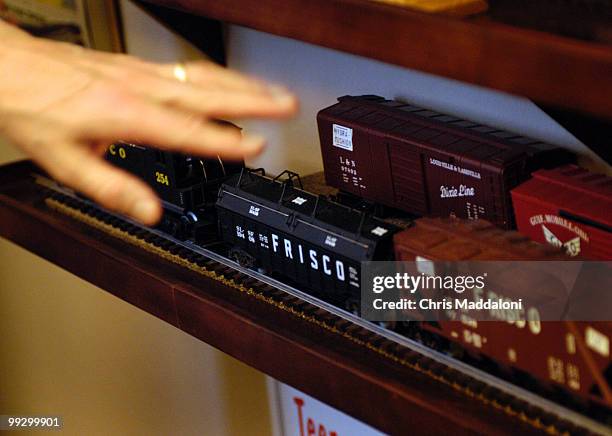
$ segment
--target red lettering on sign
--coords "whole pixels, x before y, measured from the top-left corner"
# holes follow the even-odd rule
[[[327,436],[327,433],[325,428],[321,423],[319,426],[318,436]]]
[[[315,436],[315,428],[314,421],[311,419],[313,418],[308,418],[307,424],[308,436]]]
[[[326,428],[323,424],[318,424],[318,433],[317,430],[317,426],[315,422],[312,417],[306,417],[306,426],[307,436],[338,436],[337,431],[330,431],[328,435]],[[293,399],[297,407],[298,417],[299,422],[300,436],[306,436],[304,432],[304,416],[303,409],[305,402],[302,398],[298,397],[294,397]]]
[[[302,411],[302,407],[304,404],[304,400],[298,397],[294,397],[294,402],[296,403],[298,410],[298,415],[300,431],[300,436],[304,436],[303,422]]]

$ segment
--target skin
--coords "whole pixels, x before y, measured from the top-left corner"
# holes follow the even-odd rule
[[[110,209],[124,213],[146,224],[154,224],[161,216],[161,205],[154,192],[139,179],[105,162],[102,157],[108,145],[118,140],[146,144],[162,149],[204,156],[240,158],[256,155],[264,146],[264,139],[212,123],[212,119],[250,118],[284,118],[293,115],[297,109],[297,99],[281,87],[271,86],[208,62],[200,61],[186,64],[188,82],[181,82],[174,77],[174,65],[150,63],[127,55],[102,53],[71,45],[34,38],[0,20],[0,135],[21,149],[58,181],[79,191]]]

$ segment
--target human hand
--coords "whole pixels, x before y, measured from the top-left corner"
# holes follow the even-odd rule
[[[269,86],[208,62],[195,62],[184,65],[189,82],[178,81],[174,76],[174,65],[153,64],[130,56],[97,52],[76,46],[34,38],[0,21],[0,78],[0,134],[23,150],[55,179],[83,193],[106,207],[129,215],[147,224],[154,224],[162,216],[160,203],[152,189],[139,179],[105,162],[102,157],[108,145],[118,140],[141,143],[169,150],[204,156],[219,155],[230,158],[240,158],[256,154],[262,150],[265,141],[261,137],[241,134],[235,129],[218,125],[211,120],[250,117],[280,118],[292,115],[297,109],[296,97],[279,87]]]

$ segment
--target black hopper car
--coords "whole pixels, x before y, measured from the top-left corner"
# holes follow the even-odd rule
[[[160,228],[181,239],[193,238],[197,242],[207,242],[214,240],[216,232],[216,220],[214,214],[214,206],[221,183],[233,175],[239,173],[244,166],[243,162],[224,161],[219,157],[204,159],[179,153],[163,151],[148,147],[124,142],[120,142],[110,146],[106,154],[106,159],[115,165],[139,177],[157,192],[163,203],[164,213]]]
[[[230,246],[229,256],[241,263],[251,267],[262,268],[269,274],[277,275],[301,288],[313,292],[327,300],[355,311],[360,297],[361,262],[372,260],[389,260],[392,255],[392,235],[399,229],[368,214],[342,205],[320,196],[304,191],[296,174],[287,171],[274,178],[264,176],[263,170],[244,170],[221,185],[217,204],[217,212],[219,224],[219,237]],[[294,186],[297,181],[301,188]]]

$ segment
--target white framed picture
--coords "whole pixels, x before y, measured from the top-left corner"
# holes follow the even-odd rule
[[[85,46],[107,51],[119,52],[123,50],[118,9],[115,1],[106,0],[0,0],[0,18],[22,27],[34,35],[79,44]]]

